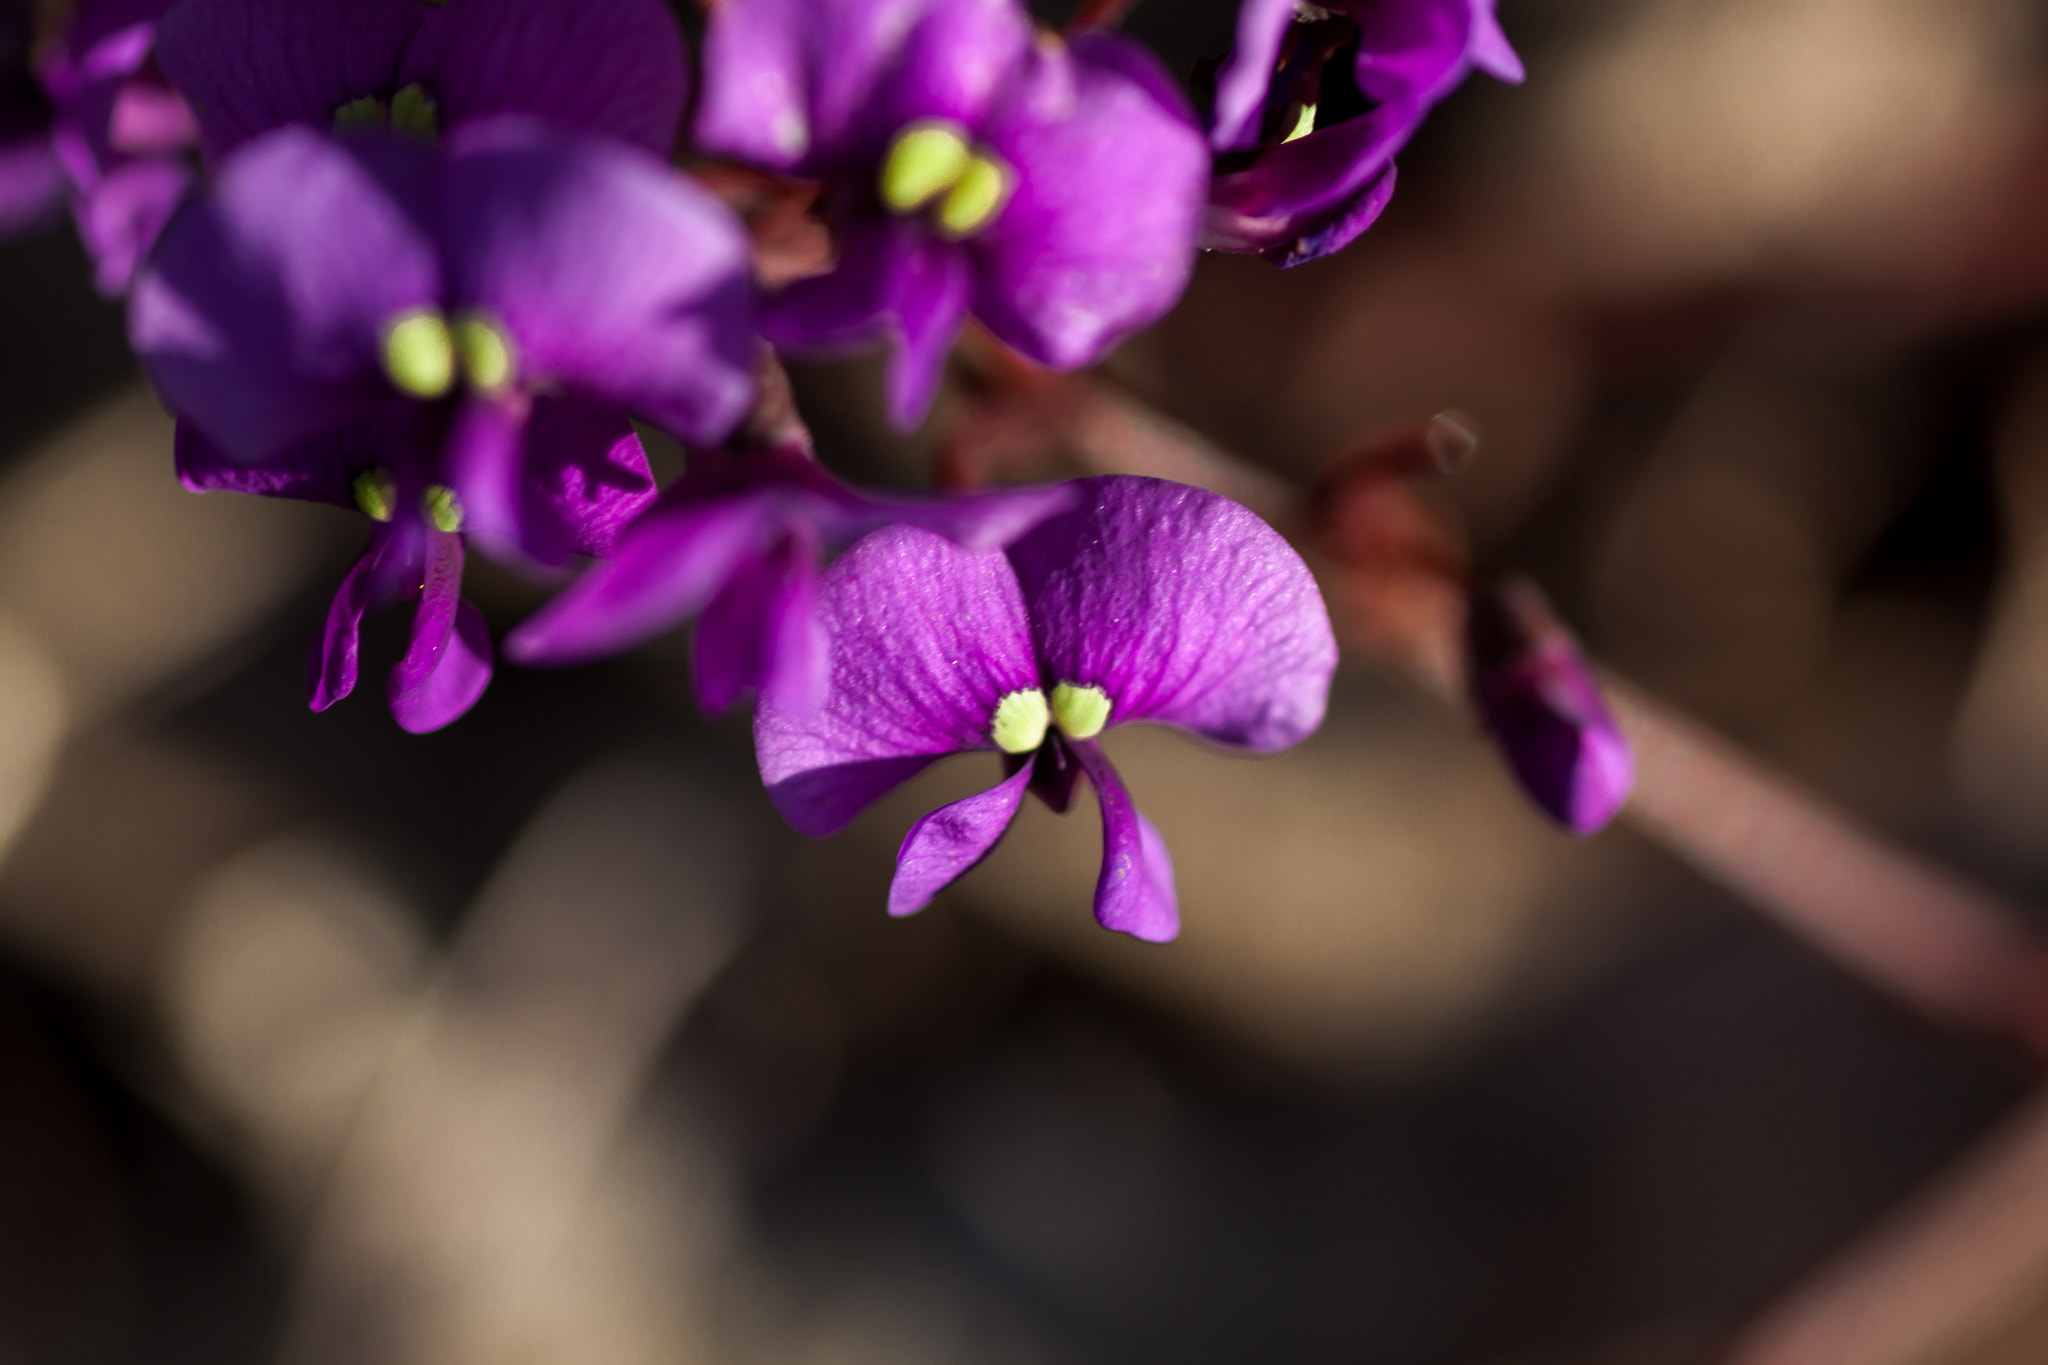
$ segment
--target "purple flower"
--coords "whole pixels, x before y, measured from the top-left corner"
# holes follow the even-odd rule
[[[33,11],[19,0],[0,4],[0,235],[37,228],[53,217],[63,201],[63,180],[50,139],[53,112],[47,96],[29,68],[33,35]]]
[[[828,184],[837,268],[786,288],[770,305],[764,329],[777,346],[810,351],[890,338],[897,346],[888,382],[891,415],[901,425],[914,425],[930,403],[950,341],[969,311],[1012,347],[1038,362],[1067,371],[1092,363],[1125,335],[1164,314],[1184,290],[1194,259],[1209,165],[1201,137],[1179,93],[1141,48],[1111,33],[1089,33],[1068,42],[1033,32],[1026,12],[1009,0],[727,0],[713,11],[706,40],[706,83],[695,131],[704,150]]]
[[[354,628],[373,589],[424,593],[414,636],[423,680],[482,635],[454,610],[463,539],[513,561],[557,565],[576,553],[603,553],[654,492],[629,410],[692,442],[716,442],[745,412],[752,390],[746,248],[739,225],[704,191],[633,148],[507,119],[471,124],[436,148],[387,133],[337,139],[302,129],[282,129],[239,150],[169,227],[131,296],[130,338],[162,395],[181,419],[181,471],[188,485],[354,504],[380,524],[369,552],[337,596],[314,705],[325,706],[354,684]],[[483,684],[474,677],[462,687],[426,687],[410,711],[394,681],[393,708],[407,728],[431,728],[460,714]],[[488,649],[476,646],[465,676],[488,671]]]
[[[162,66],[198,112],[203,145],[210,159],[279,126],[302,123],[321,128],[387,126],[427,136],[477,118],[508,113],[528,114],[569,130],[618,137],[664,156],[671,150],[689,88],[681,29],[663,0],[219,0],[181,0],[163,25],[158,44]]]
[[[1430,110],[1475,68],[1508,82],[1521,82],[1524,69],[1494,17],[1494,0],[1329,0],[1313,5],[1290,0],[1242,0],[1234,49],[1217,77],[1211,137],[1219,154],[1204,245],[1221,250],[1260,253],[1282,265],[1300,264],[1341,249],[1376,219],[1394,192],[1394,157]]]
[[[1634,763],[1628,744],[1605,703],[1580,648],[1533,583],[1519,578],[1483,587],[1473,594],[1466,630],[1471,690],[1482,716],[1522,786],[1539,807],[1574,833],[1589,834],[1605,826],[1625,802],[1634,781]]]
[[[47,47],[38,73],[53,105],[52,146],[64,176],[80,237],[95,265],[97,287],[105,294],[120,294],[193,181],[187,158],[198,134],[190,109],[165,80],[152,59],[155,30],[172,0],[86,0],[73,12],[58,39]]]
[[[827,640],[816,610],[821,558],[892,522],[922,527],[973,549],[999,547],[1072,502],[1071,489],[1053,486],[946,499],[876,498],[841,484],[800,449],[693,453],[689,470],[625,535],[614,553],[512,634],[506,647],[514,659],[543,665],[576,662],[632,647],[696,615],[693,669],[699,702],[712,713],[726,710],[751,689],[786,715],[809,715],[819,707],[827,690]]]
[[[1230,748],[1270,754],[1311,734],[1323,716],[1337,652],[1327,613],[1306,565],[1278,534],[1242,507],[1205,491],[1148,478],[1113,476],[1080,481],[1077,508],[1045,521],[1003,553],[966,549],[920,528],[895,525],[865,538],[824,574],[818,598],[830,640],[830,686],[823,706],[807,717],[793,716],[766,699],[756,717],[756,741],[762,775],[774,802],[795,828],[818,837],[837,831],[868,805],[946,754],[979,749],[1004,754],[1005,780],[921,818],[900,847],[888,908],[896,915],[914,912],[993,849],[1029,789],[1063,812],[1082,773],[1095,788],[1103,819],[1104,857],[1095,895],[1095,916],[1104,926],[1156,942],[1173,938],[1179,926],[1171,863],[1159,833],[1140,815],[1096,737],[1109,727],[1136,722],[1168,723]]]

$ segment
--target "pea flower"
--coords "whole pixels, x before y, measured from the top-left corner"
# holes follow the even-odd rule
[[[827,692],[827,639],[817,612],[820,560],[882,526],[897,523],[919,526],[971,548],[999,547],[1072,501],[1069,488],[1049,486],[952,498],[884,498],[862,493],[836,480],[800,447],[693,453],[689,470],[623,536],[615,552],[511,635],[507,652],[522,663],[569,664],[630,648],[694,616],[693,682],[705,710],[723,712],[751,690],[790,716],[814,713]]]
[[[408,729],[434,728],[466,710],[482,683],[433,682],[437,669],[489,670],[481,623],[456,611],[463,542],[517,563],[560,564],[572,553],[602,553],[655,492],[629,411],[693,442],[717,442],[748,407],[752,337],[743,233],[720,204],[657,161],[618,142],[569,136],[520,118],[472,123],[434,148],[387,132],[334,137],[289,127],[242,147],[169,227],[131,295],[130,340],[182,429],[181,469],[188,485],[353,504],[378,524],[369,551],[338,593],[312,699],[318,709],[354,685],[354,628],[370,596],[423,592],[413,638],[424,691],[393,686],[394,713]]]
[[[193,184],[188,158],[198,135],[191,111],[152,60],[155,33],[172,0],[82,0],[44,49],[38,72],[51,104],[50,141],[81,240],[94,264],[96,287],[109,296],[122,292],[163,226]]]
[[[1482,586],[1472,597],[1466,633],[1471,690],[1482,716],[1523,788],[1540,808],[1573,833],[1590,834],[1605,826],[1623,805],[1634,782],[1634,759],[1576,642],[1534,583],[1520,577]]]
[[[284,124],[348,128],[388,126],[428,136],[473,119],[510,113],[526,114],[569,130],[618,137],[666,157],[674,142],[688,90],[686,55],[678,22],[660,0],[204,0],[181,0],[162,24],[157,46],[162,67],[198,113],[202,145],[210,160]]]
[[[1165,313],[1184,291],[1195,255],[1209,167],[1203,140],[1179,92],[1143,49],[1114,34],[1093,31],[1067,42],[1034,30],[1015,0],[727,0],[712,11],[705,43],[705,87],[694,131],[703,150],[827,185],[836,267],[783,289],[764,312],[764,333],[781,348],[806,352],[892,339],[888,408],[899,426],[914,425],[930,404],[949,344],[970,311],[1006,344],[1042,364],[1067,371],[1091,364],[1125,335]]]
[[[896,525],[866,537],[826,571],[819,608],[830,637],[830,686],[823,706],[807,717],[793,716],[766,699],[755,717],[757,756],[771,799],[795,828],[817,837],[837,831],[868,805],[948,753],[979,750],[1002,754],[1006,777],[995,786],[923,816],[902,844],[888,902],[892,915],[914,913],[992,850],[1030,789],[1063,812],[1081,774],[1095,787],[1103,823],[1104,857],[1094,897],[1095,917],[1106,927],[1156,942],[1176,936],[1178,913],[1171,860],[1159,832],[1141,815],[1098,741],[1104,730],[1135,722],[1163,722],[1228,748],[1266,754],[1290,747],[1320,725],[1336,660],[1331,624],[1313,579],[1298,555],[1254,514],[1215,494],[1154,479],[1111,475],[1078,482],[1075,508],[1043,522],[1004,552],[970,550],[920,528]]]
[[[1211,136],[1218,155],[1204,245],[1214,249],[1263,254],[1281,265],[1298,265],[1339,250],[1371,225],[1392,197],[1396,157],[1431,108],[1476,69],[1513,84],[1523,80],[1523,66],[1498,25],[1492,0],[1242,0],[1234,48],[1216,78]]]

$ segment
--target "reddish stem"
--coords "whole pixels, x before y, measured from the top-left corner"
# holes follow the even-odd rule
[[[1116,26],[1136,7],[1138,0],[1085,0],[1068,24],[1066,30],[1071,33],[1090,26]]]

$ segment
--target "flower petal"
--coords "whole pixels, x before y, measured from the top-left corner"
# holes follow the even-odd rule
[[[433,10],[411,0],[180,0],[157,27],[157,61],[198,115],[203,146],[210,159],[222,157],[244,142],[284,125],[302,124],[331,129],[337,108],[363,96],[390,97],[406,43]]]
[[[285,129],[252,144],[223,165],[211,191],[195,196],[165,230],[134,288],[129,315],[130,340],[169,407],[202,428],[229,458],[256,461],[388,405],[392,394],[378,361],[381,330],[390,319],[410,309],[439,304],[441,287],[438,257],[415,217],[433,154],[393,138],[340,141],[301,129]]]
[[[1289,265],[1315,258],[1307,250],[1294,250],[1296,242],[1342,218],[1356,218],[1361,205],[1371,202],[1371,214],[1344,239],[1346,243],[1375,218],[1393,191],[1389,175],[1394,157],[1413,134],[1425,111],[1422,105],[1409,101],[1391,103],[1261,153],[1250,167],[1218,174],[1210,188],[1203,244],[1211,249],[1284,254]]]
[[[1248,148],[1258,141],[1265,103],[1284,39],[1295,15],[1295,0],[1241,0],[1233,46],[1217,77],[1212,119],[1212,143],[1219,152]]]
[[[1359,33],[1356,77],[1359,90],[1374,103],[1413,101],[1425,107],[1444,98],[1470,74],[1477,52],[1484,51],[1492,67],[1503,67],[1510,60],[1519,78],[1519,64],[1493,16],[1493,0],[1422,0],[1398,5],[1360,5],[1352,11]]]
[[[522,482],[523,519],[527,524],[553,523],[573,553],[601,557],[612,552],[622,532],[653,503],[658,493],[642,442],[623,409],[571,394],[537,397],[525,428]]]
[[[1015,173],[1015,189],[996,219],[972,243],[978,264],[972,310],[1003,340],[1042,364],[1068,370],[1092,363],[1127,334],[1156,320],[1177,302],[1192,274],[1209,180],[1209,148],[1182,101],[1163,101],[1164,82],[1153,73],[1141,80],[1130,68],[1151,69],[1151,58],[1119,35],[1094,31],[1052,50],[1037,49],[984,130],[987,142]]]
[[[521,385],[552,381],[634,410],[689,443],[715,444],[744,414],[752,398],[754,347],[747,241],[736,219],[708,192],[638,150],[599,139],[568,137],[524,120],[505,118],[478,123],[451,137],[440,199],[455,306],[480,310],[511,337]]]
[[[820,705],[828,685],[828,644],[817,618],[819,548],[813,531],[801,522],[786,532],[781,543],[735,574],[702,613],[693,642],[693,672],[699,704],[713,715],[727,710],[750,691],[756,691],[793,717],[811,714]]]
[[[995,786],[926,814],[913,826],[900,847],[887,908],[892,916],[906,916],[925,907],[938,893],[986,857],[1003,835],[1019,808],[1030,779],[1028,767],[1019,770]]]
[[[227,491],[255,495],[318,501],[354,507],[351,480],[355,472],[376,462],[369,454],[370,444],[359,427],[293,447],[274,460],[254,465],[230,459],[190,422],[181,419],[175,427],[174,448],[175,469],[182,485],[192,492]]]
[[[1016,577],[1002,553],[967,551],[927,531],[894,525],[864,539],[828,569],[821,585],[819,613],[831,642],[831,682],[823,706],[801,718],[765,698],[756,715],[755,736],[763,780],[785,818],[807,834],[831,834],[871,801],[945,752],[993,748],[988,728],[1003,696],[1040,685]]]
[[[674,145],[688,88],[684,42],[673,12],[659,0],[462,0],[448,0],[428,12],[408,45],[392,86],[401,89],[417,81],[439,105],[441,127],[502,112],[529,114],[567,129],[619,138],[665,157]]]
[[[91,193],[81,196],[73,205],[80,238],[95,266],[95,287],[109,298],[122,294],[171,215],[192,187],[193,177],[183,164],[167,159],[146,159],[122,165],[105,176]]]
[[[1111,699],[1110,725],[1148,720],[1178,725],[1221,744],[1267,752],[1285,748],[1311,733],[1322,720],[1337,655],[1331,624],[1314,580],[1298,554],[1257,516],[1220,495],[1160,480],[1125,475],[1079,481],[1079,507],[1043,523],[1010,547],[1048,682],[1102,687]]]
[[[901,432],[915,429],[927,413],[940,382],[952,343],[966,314],[971,284],[969,261],[964,252],[948,243],[928,240],[906,258],[906,268],[894,277],[895,297],[892,306],[896,346],[888,371],[888,406],[891,423]]]
[[[1159,832],[1135,807],[1119,775],[1095,740],[1072,742],[1071,747],[1095,789],[1103,823],[1103,859],[1094,898],[1095,917],[1102,926],[1150,942],[1167,942],[1178,936],[1179,922],[1174,874],[1170,855]]]
[[[413,733],[426,733],[446,726],[473,706],[489,682],[492,656],[488,632],[477,608],[459,598],[463,558],[460,536],[435,530],[426,535],[425,575],[407,652],[393,668],[388,685],[388,704],[400,726]]]
[[[377,562],[386,551],[387,539],[374,531],[369,545],[339,584],[326,617],[322,638],[309,659],[309,705],[314,712],[324,711],[351,693],[358,682],[360,625],[371,595]]]

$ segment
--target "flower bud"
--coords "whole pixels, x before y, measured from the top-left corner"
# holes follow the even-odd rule
[[[1634,762],[1626,741],[1607,706],[1579,646],[1532,581],[1517,577],[1481,587],[1472,594],[1466,628],[1469,684],[1478,709],[1521,785],[1540,808],[1575,834],[1589,834],[1603,827],[1623,805],[1634,780]]]

